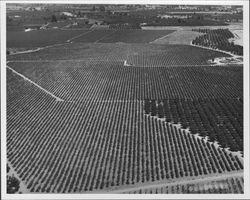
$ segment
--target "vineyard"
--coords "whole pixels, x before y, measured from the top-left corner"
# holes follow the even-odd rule
[[[143,44],[113,43],[74,43],[72,44],[68,44],[63,46],[50,48],[29,54],[25,54],[13,55],[8,56],[8,60],[33,60],[37,61],[38,60],[42,61],[51,60],[61,60],[59,61],[69,60],[72,62],[80,60],[87,62],[94,63],[101,63],[104,61],[116,62],[118,61],[123,62],[126,60],[135,66],[148,67],[155,67],[159,66],[163,67],[172,66],[179,66],[183,65],[187,66],[192,65],[207,65],[209,59],[213,59],[217,57],[231,57],[227,54],[207,49],[202,49],[188,45],[171,45]]]
[[[235,45],[233,42],[229,42],[228,39],[233,38],[234,38],[234,34],[227,29],[217,29],[213,30],[205,29],[193,29],[193,31],[197,31],[205,34],[200,36],[199,36],[192,41],[192,44],[208,47],[215,49],[217,49],[227,51],[237,55],[243,55],[243,47],[239,45]]]
[[[134,45],[130,44],[69,44],[59,48],[54,47],[30,54],[8,56],[11,61],[7,64],[13,71],[7,70],[7,158],[30,193],[94,193],[107,190],[115,191],[133,185],[155,183],[159,181],[168,182],[190,178],[197,178],[217,174],[234,173],[243,170],[243,161],[241,157],[215,145],[212,141],[218,141],[221,147],[228,147],[233,151],[242,151],[243,130],[243,105],[242,98],[243,70],[242,66],[213,66],[201,65],[208,57],[212,57],[222,53],[184,45],[177,45],[165,46],[149,44]],[[194,193],[198,186],[190,184],[183,186],[171,186],[158,189],[141,191],[141,193],[173,193],[177,192]],[[242,193],[239,185],[234,190],[212,187],[208,190],[202,190],[202,187],[210,187],[210,183],[199,184],[201,192],[227,192]],[[156,61],[145,61],[150,54],[154,55]],[[22,78],[22,75],[35,82],[39,87]],[[124,59],[135,66],[124,66]],[[50,93],[63,100],[57,102]],[[226,187],[227,181],[223,181],[218,184]],[[187,52],[195,57],[190,59]],[[208,141],[202,138],[208,135]],[[166,60],[164,64],[158,59]],[[231,180],[229,185],[234,187]],[[195,133],[201,134],[197,138]],[[175,124],[181,124],[181,128]]]
[[[39,193],[99,193],[103,191],[116,192],[132,186],[151,185],[147,188],[130,190],[126,193],[243,193],[243,158],[233,152],[238,151],[243,152],[243,67],[239,65],[221,66],[208,65],[208,60],[220,57],[231,57],[227,54],[188,45],[169,45],[145,44],[173,31],[148,31],[132,30],[91,30],[72,37],[70,43],[45,49],[31,53],[8,56],[7,85],[7,155],[8,163],[15,171],[18,178],[25,187],[24,192]],[[207,181],[181,184],[181,181],[188,180],[196,181],[210,177],[224,176],[237,173],[238,177],[230,177]],[[159,187],[153,185],[160,182],[166,185]],[[8,179],[10,185],[14,182]]]
[[[134,100],[123,100],[101,101],[97,99],[81,102],[56,101],[37,87],[26,81],[19,76],[8,70],[7,79],[8,102],[7,109],[7,153],[8,159],[12,164],[19,176],[31,192],[58,192],[62,193],[97,191],[107,188],[118,187],[139,183],[162,180],[169,180],[184,177],[197,177],[201,175],[230,172],[244,169],[241,159],[212,144],[197,138],[183,130],[144,113],[144,105],[142,101]]]
[[[243,81],[243,48],[238,42],[242,41],[243,22],[221,27],[229,19],[217,20],[221,13],[217,13],[220,7],[212,6],[207,7],[174,5],[134,5],[50,4],[38,4],[20,5],[6,5],[7,38],[6,47],[6,89],[7,93],[6,118],[6,151],[7,155],[6,172],[7,194],[66,194],[98,194],[102,193],[125,194],[243,194],[245,182],[244,137],[245,126],[244,122]],[[230,9],[231,17],[242,10],[240,5],[222,9]]]
[[[44,88],[61,98],[68,101],[101,100],[133,100],[156,99],[171,99],[178,98],[182,99],[205,98],[242,98],[243,92],[242,86],[243,84],[243,68],[239,66],[231,66],[229,67],[223,66],[175,67],[126,67],[120,62],[104,62],[96,64],[84,64],[84,62],[65,62],[62,61],[58,62],[12,62],[8,64],[15,70],[29,78]]]

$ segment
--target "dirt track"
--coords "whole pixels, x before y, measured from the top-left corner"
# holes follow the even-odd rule
[[[226,179],[226,178],[243,176],[243,171],[234,171],[232,172],[228,172],[220,174],[216,173],[214,174],[204,175],[206,176],[190,177],[180,178],[168,181],[168,182],[164,181],[152,182],[148,182],[144,184],[137,184],[125,187],[124,186],[116,189],[110,190],[97,191],[93,191],[93,193],[127,193],[132,191],[136,191],[142,189],[148,189],[159,188],[167,186],[173,186],[179,184],[191,184],[202,183],[210,181],[214,181],[222,179]]]

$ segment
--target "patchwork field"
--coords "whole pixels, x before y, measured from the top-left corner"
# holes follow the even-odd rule
[[[84,192],[119,186],[119,188],[130,184],[141,183],[159,180],[168,180],[183,177],[198,176],[206,174],[228,172],[243,169],[243,164],[239,158],[201,139],[197,139],[192,135],[170,124],[144,114],[142,101],[112,101],[58,102],[35,86],[12,72],[8,69],[8,93],[7,128],[8,132],[7,141],[8,159],[28,188],[32,192]]]
[[[230,55],[212,50],[194,47],[189,45],[167,45],[145,44],[123,44],[101,43],[75,43],[71,44],[67,44],[50,48],[32,53],[12,55],[8,56],[8,60],[29,62],[33,60],[42,62],[51,61],[66,61],[73,62],[73,65],[79,61],[82,63],[93,63],[111,62],[122,62],[126,61],[130,64],[137,67],[158,67],[179,66],[183,65],[186,66],[195,65],[199,66],[208,64],[208,60],[220,57],[231,57]]]
[[[195,98],[237,98],[242,96],[243,90],[239,89],[243,82],[242,75],[243,71],[242,67],[238,66],[223,67],[211,66],[187,67],[183,66],[179,67],[129,67],[125,66],[120,62],[104,62],[96,64],[86,64],[83,62],[60,62],[37,62],[12,62],[7,64],[13,69],[29,78],[50,92],[63,99],[69,101],[100,100],[132,100],[186,98],[192,99]]]
[[[59,43],[66,39],[66,44],[40,50],[36,52],[7,56],[7,156],[8,162],[26,188],[26,193],[179,193],[243,193],[243,123],[243,65],[209,65],[208,60],[220,57],[231,57],[227,54],[213,50],[204,49],[188,45],[154,44],[148,43],[173,32],[171,31],[117,30],[92,30],[88,32],[71,32],[70,35],[58,36],[53,32],[52,39],[43,43],[50,44],[54,36]],[[45,35],[39,41],[30,39],[30,47],[38,45]]]

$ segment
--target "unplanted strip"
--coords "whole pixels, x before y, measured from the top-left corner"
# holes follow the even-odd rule
[[[121,189],[105,191],[107,193],[126,193],[134,191],[149,189],[153,189],[163,187],[167,187],[173,186],[179,184],[183,185],[186,184],[193,184],[202,183],[206,182],[219,180],[234,177],[238,177],[243,176],[243,171],[233,171],[235,172],[230,172],[219,174],[216,173],[203,176],[195,177],[190,177],[185,179],[181,178],[173,180],[173,182],[165,182],[165,183],[162,181],[158,183],[156,182],[157,183],[151,182],[153,183],[147,183],[144,185],[134,185],[133,187],[127,188],[121,188]]]
[[[67,42],[71,42],[75,39],[87,34],[91,32],[93,32],[93,30],[90,31],[86,32],[85,32],[76,36],[71,38],[67,40]]]

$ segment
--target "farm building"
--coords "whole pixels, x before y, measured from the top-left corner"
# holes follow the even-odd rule
[[[61,12],[60,15],[64,15],[70,17],[75,17],[77,16],[69,12]]]
[[[24,28],[25,31],[35,30],[39,30],[41,28],[41,24],[28,24],[30,25],[25,25]]]

